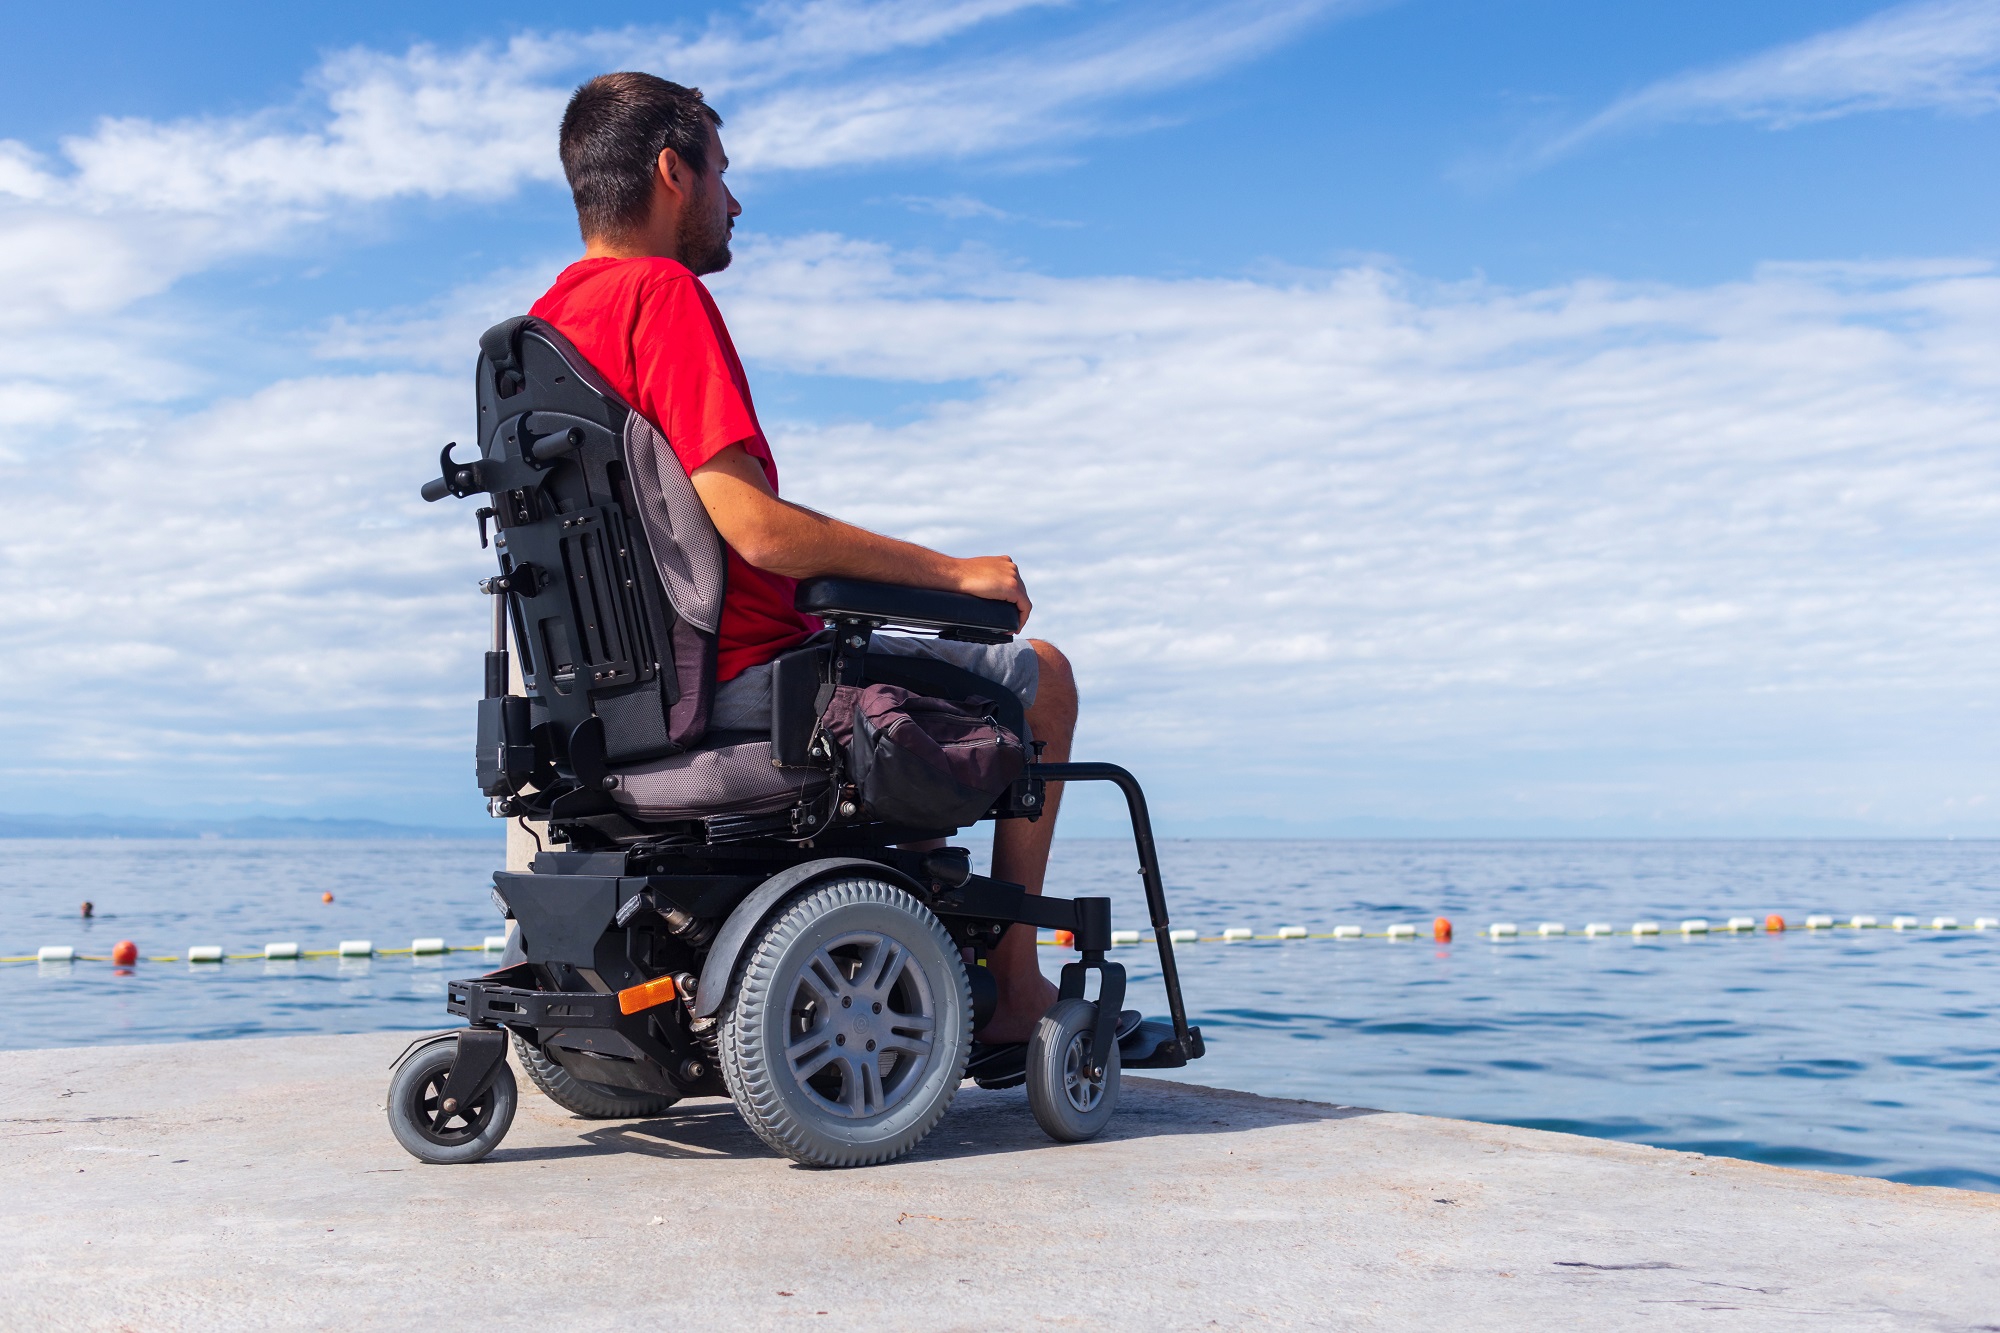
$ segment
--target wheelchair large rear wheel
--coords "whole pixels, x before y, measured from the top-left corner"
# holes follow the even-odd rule
[[[856,1167],[891,1160],[912,1150],[944,1115],[963,1077],[972,1032],[970,990],[960,953],[936,917],[906,890],[881,880],[856,876],[820,885],[784,908],[755,941],[724,1012],[717,1050],[725,1082],[745,1122],[772,1148],[804,1164]]]

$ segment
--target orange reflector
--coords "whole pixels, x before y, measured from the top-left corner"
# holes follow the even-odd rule
[[[1074,947],[1074,937],[1073,932],[1057,929],[1054,933],[1054,943],[1059,947]]]
[[[1449,918],[1439,917],[1434,920],[1433,927],[1433,938],[1439,942],[1450,942],[1453,938],[1453,928]]]
[[[630,1015],[673,1000],[677,994],[673,976],[660,977],[633,987],[620,991],[618,996],[621,1013]]]
[[[1781,915],[1771,914],[1766,917],[1765,927],[1768,932],[1776,933],[1783,932],[1786,928],[1785,920]]]

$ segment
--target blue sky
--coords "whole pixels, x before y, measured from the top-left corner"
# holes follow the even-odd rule
[[[1994,580],[2000,282],[1993,274],[2000,0],[1905,4],[1046,3],[970,1],[717,8],[344,5],[338,13],[75,4],[13,17],[9,105],[0,115],[0,287],[9,301],[0,454],[17,512],[0,534],[11,702],[0,706],[0,809],[326,813],[456,824],[479,819],[464,749],[479,637],[469,519],[412,500],[440,442],[465,431],[471,338],[533,297],[577,247],[552,139],[566,89],[597,69],[635,65],[706,87],[723,114],[743,216],[738,263],[714,285],[748,358],[791,494],[905,537],[1022,557],[1038,599],[1037,629],[1069,647],[1086,687],[1085,746],[1147,776],[1170,828],[1210,832],[1996,834]]]

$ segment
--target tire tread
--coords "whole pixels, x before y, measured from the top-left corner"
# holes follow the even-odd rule
[[[870,1166],[901,1156],[915,1148],[947,1112],[953,1096],[942,1097],[929,1115],[891,1140],[876,1144],[829,1147],[822,1138],[812,1135],[783,1102],[768,1057],[758,1042],[744,1040],[762,1005],[771,996],[785,947],[815,920],[832,910],[857,903],[898,908],[928,923],[950,956],[956,958],[956,946],[926,907],[905,890],[882,881],[856,877],[825,882],[794,901],[766,928],[734,984],[724,1014],[718,1061],[726,1085],[743,1119],[762,1141],[778,1153],[807,1165],[830,1167]],[[970,1051],[971,1001],[969,984],[961,967],[952,974],[958,985],[961,1028],[950,1086],[954,1096]]]

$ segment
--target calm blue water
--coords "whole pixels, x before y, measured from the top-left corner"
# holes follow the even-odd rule
[[[1526,1125],[1912,1182],[2000,1190],[2000,933],[1853,933],[1488,942],[1472,936],[1489,921],[1612,921],[1810,914],[2000,916],[2000,843],[1185,842],[1162,846],[1176,923],[1197,928],[1420,924],[1442,913],[1458,923],[1458,943],[1358,941],[1185,946],[1183,987],[1212,1052],[1183,1076],[1254,1091]],[[323,948],[356,937],[386,948],[425,934],[473,943],[498,927],[486,890],[497,843],[0,842],[0,955],[63,942],[97,954],[129,936],[147,952],[180,953],[197,942],[251,950],[277,938]],[[444,978],[480,970],[476,955],[198,967],[144,964],[122,976],[106,964],[0,965],[0,1048],[441,1026]],[[1121,927],[1145,924],[1128,843],[1077,839],[1059,844],[1052,891],[1111,893]],[[1164,1012],[1150,950],[1126,949],[1139,1003]],[[98,904],[95,922],[76,918],[83,897]]]

